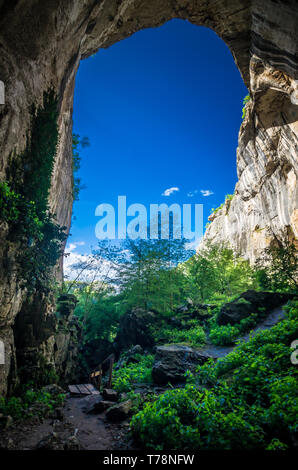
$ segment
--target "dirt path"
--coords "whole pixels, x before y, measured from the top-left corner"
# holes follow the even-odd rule
[[[129,449],[129,444],[125,438],[129,424],[128,422],[122,422],[121,424],[113,423],[109,423],[106,419],[105,413],[97,414],[90,414],[86,413],[86,406],[88,402],[88,398],[74,398],[70,397],[67,400],[64,410],[65,420],[70,423],[77,431],[77,436],[81,444],[85,450],[98,450]]]
[[[40,449],[47,450],[123,450],[132,449],[132,444],[128,439],[129,422],[115,423],[110,423],[106,420],[105,413],[97,414],[98,415],[85,413],[88,398],[74,398],[70,397],[66,399],[64,408],[60,410],[59,417],[47,418],[40,422],[37,417],[22,423],[17,423],[0,432],[0,449],[21,450],[36,450]]]
[[[248,341],[250,335],[254,336],[258,332],[264,330],[270,329],[285,317],[282,307],[278,307],[273,310],[267,315],[266,319],[262,320],[255,328],[245,335],[239,338],[239,340],[244,342]],[[216,358],[220,358],[224,357],[232,351],[235,347],[234,345],[228,346],[216,346],[208,342],[206,347],[204,347],[203,351],[208,353],[211,357]]]

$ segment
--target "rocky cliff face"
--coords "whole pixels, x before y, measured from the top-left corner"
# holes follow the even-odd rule
[[[252,98],[246,106],[246,116],[239,132],[239,142],[237,152],[237,168],[239,180],[236,185],[234,198],[226,200],[223,208],[209,217],[211,223],[207,228],[203,243],[208,241],[219,243],[225,241],[229,242],[236,251],[242,254],[253,262],[259,257],[260,253],[276,239],[297,243],[298,233],[297,184],[298,160],[297,124],[298,116],[298,81],[284,72],[278,70],[253,55],[250,62],[250,90]]]
[[[44,94],[51,89],[58,95],[58,114],[59,142],[52,179],[50,205],[61,225],[69,227],[72,203],[72,158],[71,154],[72,108],[75,75],[80,61],[103,47],[107,47],[143,28],[158,26],[173,18],[179,18],[212,28],[225,42],[231,51],[245,83],[250,90],[252,99],[248,107],[247,116],[240,131],[237,161],[239,178],[235,196],[229,207],[220,212],[207,231],[206,238],[218,241],[229,240],[237,250],[244,251],[252,260],[263,246],[270,242],[271,232],[297,235],[296,183],[297,171],[297,84],[298,40],[297,36],[298,6],[296,0],[230,0],[207,1],[203,0],[77,0],[43,2],[39,0],[0,0],[0,78],[6,87],[6,103],[0,106],[0,178],[5,181],[11,172],[12,156],[20,156],[28,144],[32,123],[30,112],[32,105],[41,106]],[[16,366],[15,344],[13,330],[15,318],[23,315],[27,294],[21,286],[15,267],[15,257],[19,246],[7,240],[7,226],[1,222],[0,309],[0,335],[6,343],[6,365],[0,365],[0,393],[7,391],[7,377],[13,377]],[[48,320],[53,314],[51,303],[44,300],[38,310],[29,309],[26,322],[33,325],[37,316]],[[43,338],[38,347],[42,352],[45,347],[54,348]]]

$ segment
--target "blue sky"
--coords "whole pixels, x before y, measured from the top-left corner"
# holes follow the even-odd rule
[[[89,137],[91,146],[82,151],[82,163],[79,175],[87,188],[80,193],[80,200],[74,204],[74,216],[69,243],[76,244],[77,253],[86,253],[91,246],[96,247],[95,226],[98,220],[95,216],[95,207],[102,203],[116,205],[118,195],[126,195],[128,204],[141,203],[148,207],[150,203],[204,203],[204,225],[212,207],[216,207],[223,202],[226,193],[233,193],[236,180],[236,147],[241,118],[242,101],[247,92],[229,50],[222,40],[211,30],[180,20],[173,20],[159,28],[144,30],[81,62],[76,80],[74,104],[74,132]],[[168,188],[180,188],[167,197],[162,195]]]

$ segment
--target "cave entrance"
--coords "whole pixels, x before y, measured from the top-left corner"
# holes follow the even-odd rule
[[[175,19],[158,28],[143,30],[81,62],[76,81],[74,104],[74,133],[89,137],[91,146],[83,151],[79,176],[87,188],[80,192],[79,199],[74,206],[74,217],[67,251],[72,252],[66,261],[66,272],[71,262],[98,244],[94,231],[97,219],[94,214],[98,204],[109,203],[115,207],[118,195],[126,195],[129,203],[141,203],[147,206],[151,203],[199,203],[204,204],[204,226],[212,208],[221,204],[227,193],[233,193],[237,179],[236,164],[236,152],[238,133],[242,118],[242,102],[247,91],[230,51],[224,42],[209,28],[196,26],[186,21]]]

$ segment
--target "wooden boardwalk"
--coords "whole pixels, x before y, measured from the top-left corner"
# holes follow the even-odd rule
[[[100,393],[99,392],[95,387],[94,385],[90,384],[79,384],[75,385],[69,385],[68,388],[71,395],[80,396],[93,395],[97,395]]]

